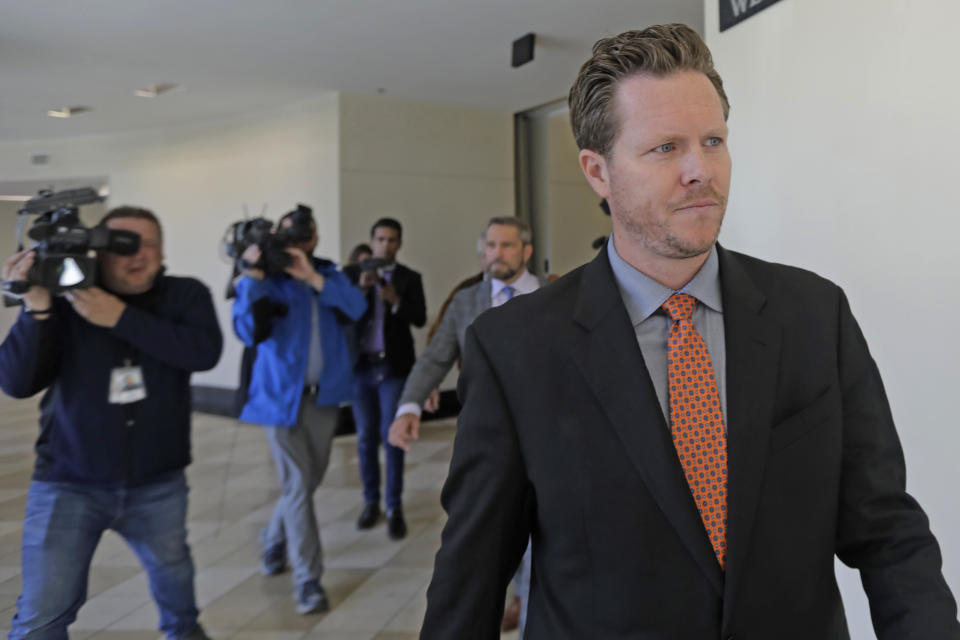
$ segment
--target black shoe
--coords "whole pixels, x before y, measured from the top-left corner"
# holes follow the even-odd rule
[[[209,636],[204,632],[203,628],[198,625],[187,634],[183,636],[180,636],[180,640],[211,640]]]
[[[357,528],[361,530],[370,529],[376,525],[380,517],[381,512],[378,504],[372,503],[365,504],[365,506],[357,522]]]
[[[389,538],[393,540],[399,540],[404,538],[407,533],[407,527],[401,510],[398,506],[387,514],[387,525]]]

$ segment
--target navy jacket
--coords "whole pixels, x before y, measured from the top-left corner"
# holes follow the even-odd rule
[[[352,358],[344,327],[362,316],[366,308],[364,296],[332,262],[314,259],[315,269],[326,278],[323,290],[319,294],[306,284],[285,275],[275,276],[261,280],[243,277],[236,284],[237,297],[233,307],[233,326],[238,337],[249,347],[258,346],[249,388],[249,397],[240,415],[241,420],[269,426],[293,427],[296,422],[303,390],[310,342],[311,304],[316,304],[319,316],[320,342],[323,363],[316,400],[317,406],[335,406],[349,400],[352,392]],[[265,299],[287,307],[287,314],[274,318],[268,337],[261,342],[255,317],[254,304]]]
[[[47,388],[41,403],[40,434],[36,444],[37,458],[33,478],[37,480],[108,486],[133,486],[147,484],[190,463],[190,372],[210,369],[218,362],[223,341],[209,290],[198,280],[160,275],[150,292],[134,296],[120,296],[128,305],[114,329],[95,326],[78,315],[66,300],[54,297],[52,317],[42,322],[22,313],[0,347],[0,387],[10,396],[25,398]],[[111,371],[128,359],[142,366],[147,398],[127,406],[107,403]]]

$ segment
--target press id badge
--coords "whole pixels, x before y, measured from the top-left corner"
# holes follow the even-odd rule
[[[128,404],[142,400],[147,397],[147,393],[144,381],[142,368],[138,366],[125,366],[112,369],[111,373],[109,395],[108,400],[110,404]]]

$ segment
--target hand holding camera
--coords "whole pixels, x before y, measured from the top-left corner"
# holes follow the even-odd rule
[[[400,302],[400,298],[394,286],[387,282],[381,282],[381,298],[388,306],[393,307],[397,306]]]
[[[304,251],[295,247],[289,247],[285,250],[291,257],[291,263],[285,270],[286,273],[316,289],[318,292],[322,290],[324,285],[324,277],[315,271],[309,259]]]
[[[73,289],[66,293],[65,296],[76,312],[90,323],[100,327],[113,328],[118,322],[127,305],[122,300],[98,287],[92,287],[88,289]]]
[[[365,290],[377,284],[386,285],[383,275],[384,269],[389,266],[390,262],[381,258],[370,257],[359,262],[360,275],[358,285]]]
[[[380,279],[376,271],[362,271],[359,278],[359,287],[365,290],[377,284]]]
[[[27,282],[27,276],[35,261],[35,253],[32,249],[19,252],[4,262],[2,277],[4,282]],[[52,302],[50,290],[37,285],[32,285],[23,293],[16,295],[26,306],[28,311],[35,312],[50,309]]]
[[[243,275],[259,280],[263,280],[266,276],[264,270],[255,266],[259,263],[262,253],[260,247],[256,244],[252,244],[243,251],[239,264],[244,266],[241,271]]]

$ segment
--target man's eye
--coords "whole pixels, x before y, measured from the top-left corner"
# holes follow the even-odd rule
[[[666,153],[671,151],[675,149],[675,145],[672,143],[665,143],[654,148],[653,151],[659,153]]]
[[[706,144],[708,146],[717,146],[721,144],[723,140],[719,137],[711,137],[707,139]]]

